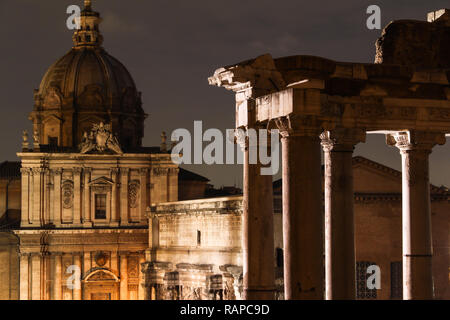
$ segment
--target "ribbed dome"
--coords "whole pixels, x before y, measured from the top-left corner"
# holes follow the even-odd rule
[[[29,115],[33,123],[33,129],[41,144],[56,144],[61,147],[77,147],[85,131],[89,133],[94,123],[111,123],[113,132],[117,137],[124,150],[141,146],[141,142],[143,135],[143,123],[146,116],[142,108],[141,97],[130,74],[122,63],[107,53],[101,46],[103,38],[99,30],[99,25],[101,21],[100,15],[92,10],[91,1],[85,1],[85,7],[81,14],[79,21],[79,28],[75,30],[73,37],[74,45],[72,49],[49,68],[34,95],[34,111]]]
[[[45,101],[45,98],[55,90],[65,98],[72,98],[78,108],[94,108],[106,111],[119,111],[123,107],[130,111],[141,111],[139,110],[130,110],[136,103],[139,97],[133,79],[125,67],[116,59],[107,53],[103,48],[84,47],[80,48],[74,48],[61,58],[49,68],[41,82],[38,93],[44,99],[42,107],[45,109],[53,107],[51,101]],[[128,101],[126,106],[121,104],[126,94]],[[96,97],[99,101],[94,101]]]

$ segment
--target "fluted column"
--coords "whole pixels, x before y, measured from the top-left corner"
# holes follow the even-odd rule
[[[365,141],[365,131],[339,128],[332,131],[325,131],[321,136],[324,153],[325,171],[325,257],[326,299],[330,300],[341,299],[356,299],[356,289],[354,227],[354,201],[352,159],[354,147],[357,143]]]
[[[313,119],[299,118],[289,117],[276,120],[280,130],[282,145],[283,232],[284,254],[284,274],[285,300],[314,299],[323,299],[323,216],[321,190],[321,180],[320,127],[315,124]]]
[[[243,299],[248,300],[269,300],[274,299],[275,286],[274,273],[274,247],[272,187],[272,175],[262,175],[261,170],[263,167],[258,159],[254,163],[250,163],[251,157],[257,158],[259,154],[258,140],[249,139],[248,130],[246,132],[241,129],[237,131],[238,135],[238,141],[244,153],[243,188],[244,195],[243,198],[242,239],[243,243]],[[258,130],[255,130],[256,136],[258,139]],[[266,148],[268,146],[260,146]]]
[[[387,136],[387,143],[396,146],[400,151],[402,159],[402,241],[403,263],[403,300],[418,299],[433,299],[432,250],[429,171],[429,156],[435,144],[445,144],[445,134],[415,131],[404,131]]]

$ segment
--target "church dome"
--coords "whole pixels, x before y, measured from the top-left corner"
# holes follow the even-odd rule
[[[39,138],[41,144],[50,144],[62,147],[76,147],[80,142],[84,133],[90,131],[93,125],[101,122],[111,123],[113,131],[124,149],[140,147],[143,135],[143,123],[146,116],[142,108],[141,95],[137,90],[133,79],[124,65],[115,58],[108,54],[102,46],[103,38],[99,30],[99,25],[101,21],[100,15],[92,10],[91,1],[86,0],[84,8],[78,21],[80,27],[75,30],[73,37],[74,47],[50,67],[42,79],[39,89],[35,90],[34,101],[34,111],[29,115],[33,123],[33,129]]]

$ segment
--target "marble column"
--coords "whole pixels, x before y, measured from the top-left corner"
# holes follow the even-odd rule
[[[54,275],[53,296],[53,300],[62,300],[62,258],[61,254],[56,254],[54,258]]]
[[[287,117],[278,119],[277,123],[282,139],[282,155],[283,229],[284,257],[284,272],[285,300],[313,299],[323,299],[323,275],[324,271],[323,256],[323,215],[321,181],[321,171],[320,128],[302,118]]]
[[[324,153],[325,171],[325,258],[326,300],[347,299],[356,299],[355,253],[354,232],[354,200],[352,159],[354,147],[357,143],[365,141],[365,132],[361,130],[338,128],[331,131],[325,131],[321,136]]]
[[[83,179],[84,177],[83,186],[83,216],[82,214],[83,220],[83,225],[86,226],[92,226],[91,209],[91,195],[90,188],[89,184],[91,179],[91,173],[92,169],[90,168],[84,168],[83,171]]]
[[[261,170],[262,166],[259,160],[258,140],[250,137],[248,128],[246,131],[240,129],[236,131],[238,142],[243,150],[244,154],[243,187],[244,191],[243,202],[242,234],[243,248],[243,300],[269,300],[274,299],[275,286],[274,271],[274,242],[273,219],[273,202],[272,175],[262,175]],[[254,130],[256,139],[258,131]]]
[[[28,300],[30,299],[29,292],[29,282],[30,278],[29,273],[29,261],[30,255],[27,253],[20,253],[20,264],[19,268],[20,272],[20,279],[19,288],[20,300]]]
[[[404,131],[387,136],[387,143],[396,146],[400,151],[402,159],[402,241],[403,263],[403,300],[422,299],[433,299],[432,250],[429,169],[429,156],[435,144],[445,144],[445,134],[416,131]]]

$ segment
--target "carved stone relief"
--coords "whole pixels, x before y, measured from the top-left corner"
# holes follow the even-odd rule
[[[68,209],[72,208],[73,204],[74,196],[74,186],[72,181],[69,181],[67,180],[63,182],[62,187],[63,208]]]

